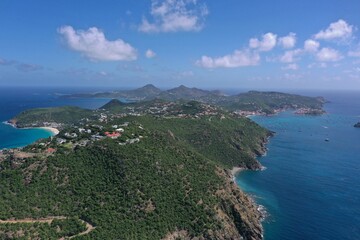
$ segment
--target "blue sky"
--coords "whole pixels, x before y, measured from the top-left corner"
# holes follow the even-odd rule
[[[82,86],[133,87],[151,83],[161,87],[171,87],[183,84],[190,86],[210,88],[296,89],[360,89],[360,5],[358,0],[341,1],[337,0],[298,1],[230,0],[225,1],[205,0],[149,0],[95,1],[1,0],[0,5],[0,86],[10,85],[21,86]]]

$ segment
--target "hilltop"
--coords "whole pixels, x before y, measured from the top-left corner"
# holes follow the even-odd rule
[[[103,109],[111,111],[120,111],[126,106],[128,105],[124,103],[117,99],[113,99],[100,108],[101,109]]]
[[[209,97],[223,96],[224,95],[220,92],[214,91],[209,91],[196,88],[189,88],[183,85],[180,86],[169,90],[167,90],[162,92],[156,97],[158,98],[168,100],[181,100],[179,99],[188,100],[201,100],[206,98]]]

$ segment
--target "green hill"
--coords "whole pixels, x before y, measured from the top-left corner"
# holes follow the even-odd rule
[[[274,113],[274,110],[281,109],[297,109],[301,108],[322,109],[323,105],[326,101],[322,98],[316,97],[310,97],[293,94],[282,93],[278,92],[269,92],[249,91],[249,92],[231,96],[219,102],[218,104],[225,107],[230,110],[238,110],[257,111],[261,111],[267,113]]]
[[[64,106],[65,107],[42,108],[26,110],[15,117],[9,121],[15,124],[19,127],[25,127],[44,126],[43,122],[52,122],[68,124],[74,124],[78,123],[81,119],[86,118],[90,118],[94,115],[92,110],[83,109],[78,107],[68,106]]]
[[[129,122],[122,137],[142,135],[141,142],[119,146],[119,140],[107,139],[96,141],[85,147],[77,147],[72,151],[63,153],[59,152],[50,156],[38,156],[22,159],[9,156],[0,162],[0,219],[10,219],[37,218],[51,216],[62,216],[79,218],[94,225],[96,229],[75,239],[173,239],[194,239],[262,239],[261,216],[251,199],[242,193],[232,181],[228,168],[235,165],[247,166],[249,159],[259,150],[268,132],[249,120],[228,118],[168,119],[151,116],[131,117],[113,119],[104,126]],[[25,235],[33,239],[36,235],[44,239],[53,239],[53,230],[43,230],[44,225],[38,224],[23,226],[12,225],[0,231],[0,236],[21,231]],[[74,227],[67,230],[73,232],[79,227],[75,223]],[[36,145],[27,147],[32,150]]]
[[[182,142],[191,148],[200,153],[207,158],[229,169],[236,166],[248,169],[252,169],[256,170],[261,168],[260,163],[256,160],[255,156],[265,153],[264,144],[272,133],[246,118],[233,118],[227,115],[225,118],[217,117],[194,119],[172,118],[171,119],[163,118],[144,117],[136,118],[124,118],[124,120],[132,121],[136,121],[140,123],[147,129],[159,131],[170,134],[173,138]]]
[[[157,97],[158,98],[168,100],[181,100],[179,99],[188,100],[199,100],[206,97],[215,97],[222,94],[219,92],[214,92],[200,89],[196,88],[189,88],[183,85],[179,86],[179,87],[164,91],[160,93]]]
[[[105,104],[104,106],[100,107],[100,109],[102,109],[110,111],[119,111],[123,110],[124,106],[128,105],[124,103],[117,99],[112,99],[112,100]]]

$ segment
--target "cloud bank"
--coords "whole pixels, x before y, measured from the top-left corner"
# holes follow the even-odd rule
[[[260,61],[260,56],[258,53],[247,50],[239,51],[241,50],[235,50],[234,53],[220,57],[214,58],[206,56],[202,56],[200,60],[196,61],[196,65],[205,68],[217,68],[221,67],[228,68],[233,68],[247,66],[253,66],[257,65]]]
[[[89,59],[95,61],[131,61],[137,59],[137,53],[136,49],[129,44],[120,39],[112,41],[107,40],[103,32],[96,27],[92,27],[87,30],[76,30],[71,26],[64,26],[58,29],[58,33],[62,36],[64,41],[69,48],[74,51],[79,52],[84,56]]]

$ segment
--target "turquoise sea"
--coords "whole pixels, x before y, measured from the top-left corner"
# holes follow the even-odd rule
[[[328,114],[321,116],[297,116],[288,111],[272,117],[258,116],[251,118],[256,122],[276,132],[268,145],[268,154],[259,159],[267,170],[256,172],[246,171],[239,174],[236,179],[239,186],[246,192],[252,195],[260,205],[265,206],[269,215],[264,223],[266,240],[302,240],[306,239],[327,240],[353,240],[360,239],[360,130],[353,127],[356,122],[360,121],[360,92],[321,92],[317,94],[310,92],[308,94],[322,95],[331,101],[325,108]]]
[[[9,125],[2,123],[15,116],[22,111],[33,108],[42,107],[60,106],[69,105],[92,109],[100,107],[109,101],[109,99],[69,99],[61,98],[62,94],[82,92],[87,92],[93,89],[64,89],[32,88],[18,88],[2,87],[0,90],[0,149],[9,148],[22,147],[34,142],[39,139],[51,136],[51,132],[40,129],[16,129]]]

